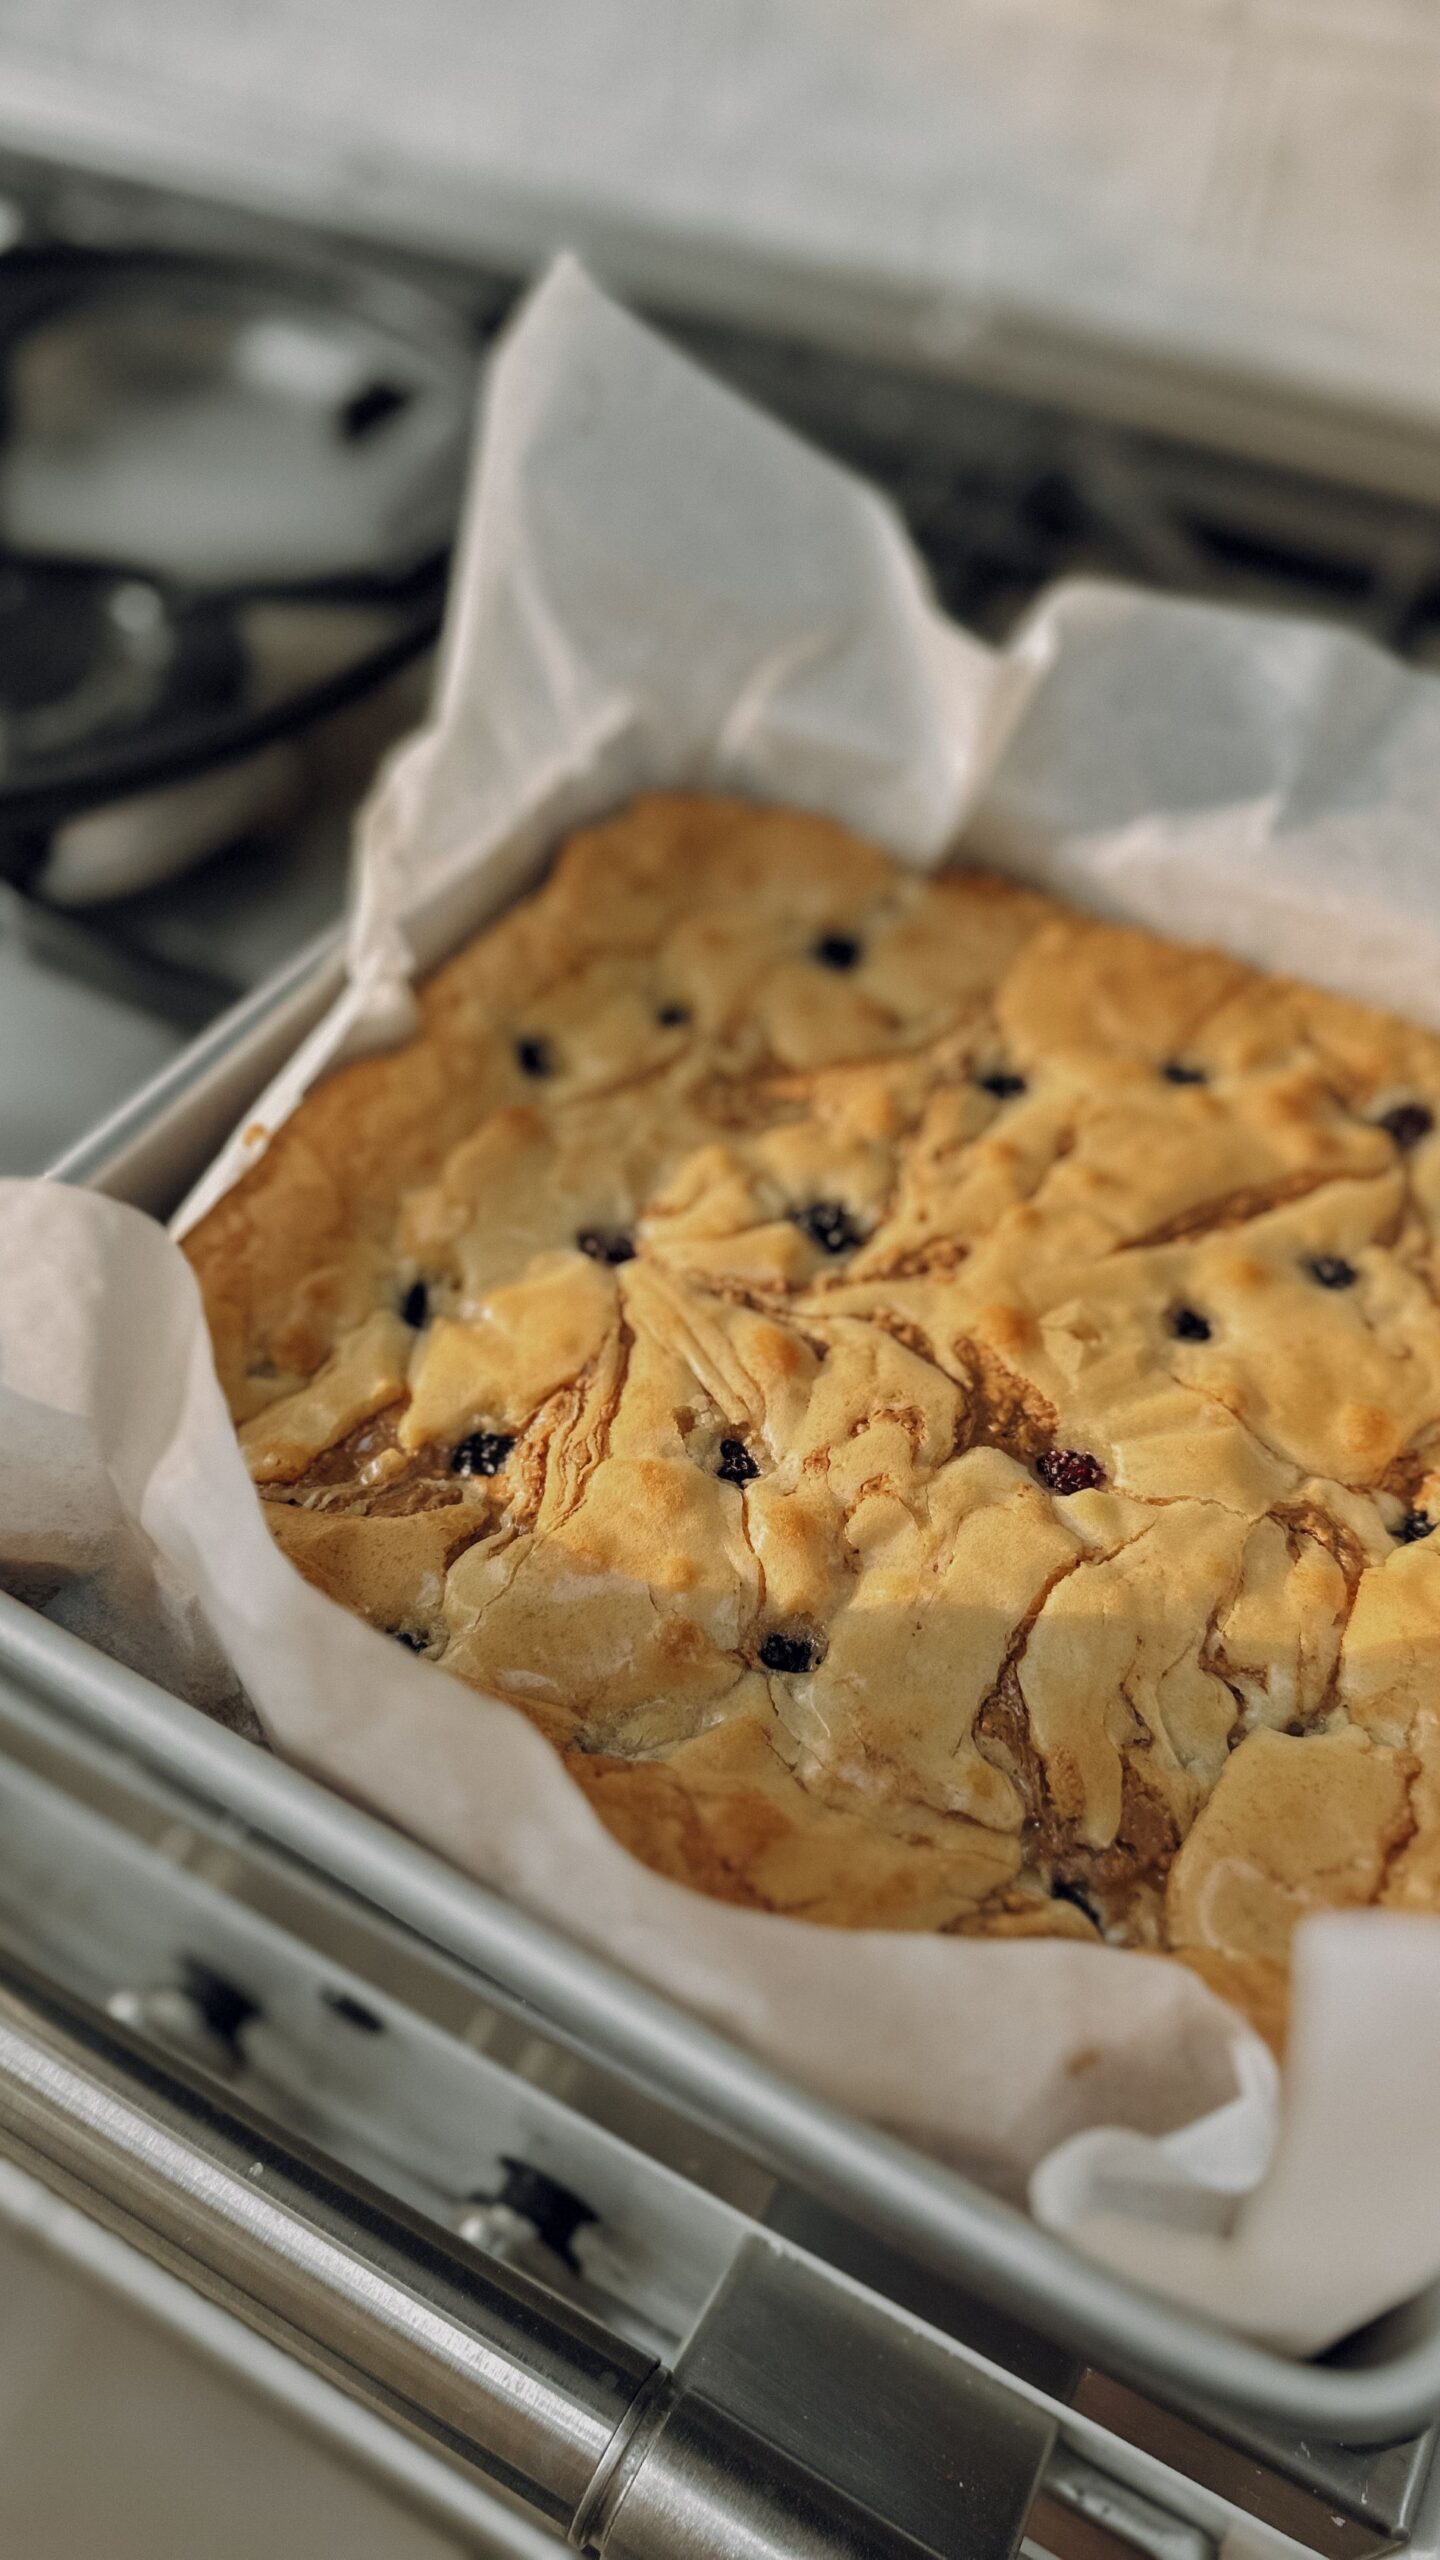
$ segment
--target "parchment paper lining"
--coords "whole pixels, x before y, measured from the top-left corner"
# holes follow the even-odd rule
[[[690,368],[561,261],[532,298],[492,369],[432,723],[398,754],[364,817],[357,854],[347,989],[192,1195],[181,1229],[231,1184],[315,1079],[340,1058],[405,1034],[413,978],[532,882],[558,834],[649,785],[688,783],[828,809],[920,866],[966,847],[1084,904],[1238,951],[1440,1026],[1440,688],[1338,633],[1124,591],[1072,586],[1049,596],[998,656],[944,621],[885,502]],[[1267,2050],[1181,1966],[1093,1947],[831,1932],[709,1903],[641,1869],[610,1840],[524,1719],[418,1663],[302,1584],[271,1543],[222,1405],[190,1272],[172,1242],[133,1211],[43,1184],[0,1184],[0,1553],[11,1581],[173,1686],[212,1705],[243,1687],[276,1747],[825,2092],[1013,2192],[1085,2249],[1222,2320],[1295,2351],[1315,2350],[1440,2273],[1440,2196],[1427,2135],[1440,2101],[1440,1924],[1383,1914],[1329,1915],[1302,1928],[1283,2103]]]

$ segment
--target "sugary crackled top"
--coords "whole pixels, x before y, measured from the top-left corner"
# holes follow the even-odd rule
[[[1440,1039],[1332,997],[1070,911],[992,876],[915,877],[826,820],[717,800],[652,797],[567,844],[547,884],[429,980],[417,1040],[333,1075],[191,1238],[225,1385],[277,1540],[312,1582],[541,1726],[615,1834],[663,1872],[735,1901],[840,1924],[983,1933],[1091,1935],[1182,1954],[1273,2029],[1292,1926],[1317,1905],[1440,1906],[1440,1508]]]

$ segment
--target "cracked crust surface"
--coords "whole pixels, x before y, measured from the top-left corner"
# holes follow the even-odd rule
[[[827,820],[700,797],[657,796],[570,840],[546,885],[431,977],[417,1040],[334,1074],[189,1239],[228,1396],[277,1541],[316,1585],[539,1724],[615,1835],[662,1872],[734,1901],[838,1924],[1003,1935],[1090,1935],[1182,1956],[1275,2034],[1294,1924],[1319,1906],[1440,1907],[1440,1495],[1440,1039],[1346,1002],[1068,909],[980,873],[917,878]]]

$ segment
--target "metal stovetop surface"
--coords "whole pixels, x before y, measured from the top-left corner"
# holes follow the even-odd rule
[[[723,377],[891,493],[919,545],[947,611],[989,639],[1000,642],[1041,589],[1066,575],[1110,576],[1192,596],[1335,620],[1420,664],[1440,666],[1440,509],[1080,416],[954,378],[922,374],[800,340],[706,323],[664,309],[655,315]],[[423,667],[313,736],[291,804],[257,836],[222,847],[179,879],[85,912],[48,913],[9,902],[0,931],[0,1064],[0,1170],[30,1170],[56,1152],[122,1085],[144,1073],[341,909],[350,822],[380,754],[424,706]],[[0,153],[0,194],[22,210],[26,239],[74,239],[309,262],[354,255],[352,247],[282,223]],[[454,262],[375,253],[382,263],[443,293],[483,345],[501,324],[519,289],[514,279]],[[34,1032],[48,1000],[62,1034],[65,1074],[56,1078],[38,1064]]]

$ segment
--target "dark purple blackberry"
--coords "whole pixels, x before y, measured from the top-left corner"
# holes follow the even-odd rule
[[[1179,1060],[1171,1060],[1162,1064],[1160,1072],[1164,1079],[1173,1085],[1180,1086],[1201,1085],[1208,1081],[1205,1068]]]
[[[1173,1311],[1170,1321],[1170,1331],[1176,1340],[1202,1342],[1211,1340],[1212,1328],[1208,1320],[1197,1311],[1187,1306],[1181,1306]]]
[[[759,1477],[760,1467],[742,1441],[736,1438],[723,1438],[720,1443],[720,1458],[716,1473],[722,1479],[739,1487]]]
[[[1358,1275],[1354,1267],[1343,1257],[1332,1255],[1317,1255],[1309,1259],[1305,1267],[1318,1285],[1328,1290],[1337,1291],[1348,1289],[1356,1282]]]
[[[428,1289],[424,1280],[417,1280],[407,1289],[401,1302],[400,1311],[402,1321],[413,1329],[419,1330],[427,1323],[429,1311]]]
[[[691,1019],[690,1008],[684,1004],[672,1002],[662,1006],[657,1010],[656,1021],[661,1027],[672,1028],[687,1025]]]
[[[525,1075],[538,1079],[547,1078],[555,1072],[555,1057],[551,1043],[542,1036],[525,1036],[515,1042],[516,1061]]]
[[[1403,1103],[1382,1114],[1377,1125],[1389,1134],[1398,1148],[1406,1152],[1419,1143],[1434,1128],[1434,1114],[1428,1106],[1418,1103]]]
[[[1054,1450],[1043,1453],[1036,1461],[1036,1473],[1047,1489],[1058,1495],[1070,1495],[1102,1486],[1105,1481],[1105,1470],[1099,1461],[1089,1453],[1072,1450]]]
[[[623,1230],[581,1230],[574,1239],[579,1250],[593,1260],[611,1266],[623,1265],[636,1257],[636,1248],[633,1238]]]
[[[813,1639],[803,1636],[787,1636],[778,1632],[766,1637],[760,1649],[760,1662],[769,1670],[792,1675],[805,1673],[813,1668],[819,1656],[819,1648]]]
[[[811,956],[820,965],[837,972],[848,972],[857,966],[861,957],[861,945],[854,937],[839,933],[830,933],[819,938],[812,946]]]
[[[820,1200],[792,1213],[793,1220],[818,1248],[827,1254],[837,1256],[854,1250],[863,1240],[862,1232],[842,1203]]]
[[[1077,1908],[1098,1927],[1102,1926],[1102,1915],[1080,1886],[1068,1879],[1056,1876],[1052,1881],[1050,1888],[1050,1898],[1068,1903]]]
[[[1408,1544],[1416,1542],[1430,1536],[1437,1524],[1425,1511],[1411,1510],[1406,1512],[1393,1533],[1397,1542]]]
[[[494,1477],[503,1469],[515,1444],[515,1436],[477,1429],[458,1444],[452,1455],[451,1471],[463,1477]]]
[[[991,1073],[976,1075],[975,1082],[977,1087],[1000,1101],[1008,1101],[1024,1094],[1027,1089],[1027,1080],[1023,1075],[1007,1070],[998,1070]]]

